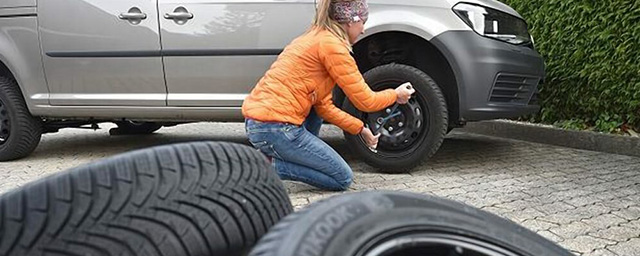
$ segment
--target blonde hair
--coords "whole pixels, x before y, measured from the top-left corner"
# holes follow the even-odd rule
[[[352,0],[320,0],[320,2],[316,9],[316,14],[314,19],[310,30],[321,29],[327,30],[339,38],[345,41],[350,47],[348,35],[343,26],[338,22],[330,17],[330,8],[332,2],[342,2],[340,1],[348,2]]]

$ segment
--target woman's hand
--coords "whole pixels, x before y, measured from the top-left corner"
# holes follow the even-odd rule
[[[406,104],[409,100],[411,97],[414,92],[415,94],[415,89],[413,89],[413,87],[410,82],[406,82],[395,89],[395,90],[397,94],[397,103],[402,104]]]
[[[379,136],[380,138],[380,134],[374,135],[373,134],[371,130],[366,127],[363,127],[362,132],[361,130],[360,134],[367,146],[368,146],[372,149],[374,149],[377,147]]]

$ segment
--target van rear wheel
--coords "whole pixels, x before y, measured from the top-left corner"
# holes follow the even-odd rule
[[[17,83],[11,78],[0,76],[0,161],[6,161],[18,159],[27,156],[35,150],[41,138],[42,132],[42,120],[32,116],[29,111]]]

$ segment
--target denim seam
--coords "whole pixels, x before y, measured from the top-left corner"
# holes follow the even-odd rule
[[[247,133],[261,133],[276,132],[280,132],[284,129],[282,128],[265,128],[253,129],[249,128],[248,130],[247,128]]]
[[[274,154],[275,156],[276,157],[280,159],[283,159],[280,154],[276,151],[273,144],[272,144],[268,145],[268,146]]]

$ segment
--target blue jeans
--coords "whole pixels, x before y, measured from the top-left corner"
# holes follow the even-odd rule
[[[273,122],[261,122],[248,118],[245,123],[247,135],[252,145],[268,156],[272,157],[274,167],[281,179],[299,181],[322,189],[339,191],[348,189],[352,181],[353,175],[351,168],[341,156],[332,148],[318,137],[322,120],[312,110],[302,126],[298,126],[290,124]]]

